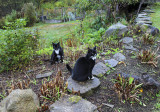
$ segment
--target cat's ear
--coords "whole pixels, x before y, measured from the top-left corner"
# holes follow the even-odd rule
[[[96,46],[92,49],[95,50],[96,50]]]
[[[55,45],[52,41],[52,45],[54,46]]]

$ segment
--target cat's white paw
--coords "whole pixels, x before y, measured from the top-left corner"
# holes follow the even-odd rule
[[[94,79],[93,75],[91,79],[93,80]]]

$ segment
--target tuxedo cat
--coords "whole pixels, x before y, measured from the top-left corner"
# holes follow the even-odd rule
[[[60,43],[56,43],[58,44],[52,42],[53,48],[54,48],[53,52],[51,56],[51,64],[56,63],[54,62],[59,62],[59,61],[63,62],[63,57],[64,55],[63,50],[60,45]]]
[[[85,57],[81,57],[77,60],[73,69],[67,64],[66,66],[68,70],[69,70],[72,75],[72,77],[71,75],[72,79],[76,80],[77,81],[81,81],[79,82],[85,81],[89,79],[93,79],[94,77],[92,75],[92,70],[95,64],[96,56],[97,55],[96,46],[92,49],[88,48],[88,51]]]

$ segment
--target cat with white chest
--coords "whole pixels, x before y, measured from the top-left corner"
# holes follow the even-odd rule
[[[68,70],[69,70],[72,75],[73,76],[71,76],[73,80],[80,81],[80,82],[85,81],[89,79],[93,79],[94,78],[92,74],[93,66],[94,68],[97,53],[96,49],[96,45],[93,49],[88,48],[88,51],[85,57],[81,57],[77,60],[73,69],[67,64],[66,66]]]
[[[63,59],[64,55],[63,50],[60,45],[60,43],[55,44],[57,43],[52,43],[54,51],[53,49],[53,51],[51,57],[51,64],[55,63],[60,61],[63,62]]]

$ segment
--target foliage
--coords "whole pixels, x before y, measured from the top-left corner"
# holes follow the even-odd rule
[[[140,60],[141,58],[141,63],[148,64],[150,64],[156,67],[157,67],[158,61],[157,59],[160,57],[160,55],[157,55],[158,50],[159,52],[159,48],[155,51],[154,51],[150,48],[149,50],[143,50],[139,52],[138,57]]]
[[[6,20],[9,22],[14,22],[17,18],[17,11],[16,10],[12,10],[12,12],[6,16]]]
[[[104,28],[100,28],[99,30],[85,35],[87,36],[81,41],[85,42],[83,43],[94,44],[102,41],[102,36],[104,35],[105,31],[105,29]]]
[[[145,33],[142,38],[142,39],[145,44],[149,43],[147,44],[154,44],[155,40],[155,37],[149,34]]]
[[[154,106],[157,110],[157,112],[160,110],[160,90],[159,93],[156,94],[157,98],[157,102]]]
[[[91,28],[93,28],[97,30],[99,30],[101,28],[105,28],[106,26],[106,25],[105,21],[106,23],[105,18],[99,17],[97,17],[91,24]]]
[[[34,3],[28,3],[24,4],[24,5],[21,11],[24,13],[24,17],[25,17],[27,22],[27,26],[33,26],[37,19],[36,20],[36,15],[35,8],[33,4]]]
[[[48,99],[49,100],[54,101],[60,98],[62,94],[66,92],[67,88],[67,86],[64,82],[64,76],[63,78],[62,73],[59,69],[58,71],[55,78],[53,78],[55,79],[48,82],[44,81],[42,84],[42,87],[40,88],[41,94],[44,99]]]
[[[26,26],[26,20],[24,19],[17,19],[13,22],[6,22],[6,26],[3,27],[8,30],[10,29],[13,30],[20,28],[24,28],[22,27]]]
[[[140,90],[142,84],[137,84],[133,77],[125,78],[119,74],[116,78],[114,83],[114,87],[116,92],[118,95],[120,101],[123,102],[123,100],[128,101],[130,101],[131,105],[132,104],[135,102],[142,103],[145,107],[145,104],[144,104],[140,101],[139,96],[140,96],[142,92],[141,88]]]
[[[0,19],[0,29],[3,29],[3,26],[5,26],[5,18],[4,17]]]
[[[23,67],[27,64],[32,60],[35,53],[39,45],[39,41],[40,35],[37,29],[32,31],[30,31],[26,29],[20,29],[16,30],[6,31],[1,31],[1,37],[3,42],[0,43],[1,48],[0,49],[0,67],[1,65],[0,71],[7,70],[9,70]]]

